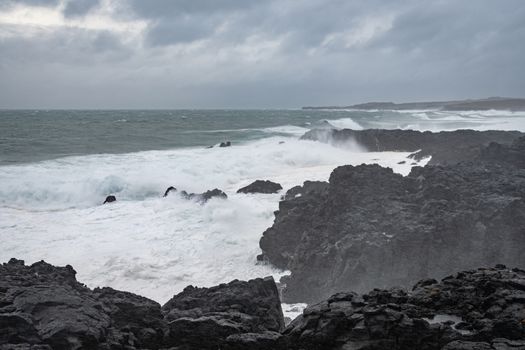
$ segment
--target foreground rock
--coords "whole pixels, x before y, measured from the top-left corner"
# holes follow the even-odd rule
[[[393,151],[414,152],[411,157],[418,160],[431,156],[430,164],[453,164],[463,161],[470,161],[478,157],[483,147],[492,142],[496,142],[506,146],[525,134],[517,131],[482,131],[466,130],[446,131],[435,133],[410,130],[389,130],[377,129],[357,130],[345,129],[341,130],[333,129],[314,129],[303,135],[302,139],[330,142],[335,144],[353,142],[369,151],[377,152],[386,151]]]
[[[26,267],[21,260],[11,259],[8,263],[0,266],[0,349],[156,349],[177,347],[177,349],[214,349],[225,344],[222,348],[228,349],[227,344],[238,345],[246,337],[253,337],[252,332],[259,332],[263,338],[281,330],[284,323],[276,286],[272,279],[257,279],[246,282],[236,281],[208,289],[188,287],[185,291],[175,297],[162,308],[158,303],[137,295],[108,288],[89,289],[75,280],[75,272],[71,266],[55,267],[42,261]],[[226,339],[234,335],[238,338]]]
[[[362,296],[352,293],[339,293],[318,304],[307,308],[285,331],[281,340],[290,349],[349,349],[372,350],[508,350],[525,349],[525,271],[516,269],[510,270],[502,266],[492,269],[481,269],[461,272],[445,278],[439,283],[435,280],[421,280],[410,292],[400,289],[381,290],[376,289]]]
[[[169,323],[170,335],[170,343],[177,345],[189,345],[197,348],[208,348],[215,349],[227,346],[241,346],[256,334],[262,333],[262,337],[278,338],[284,327],[284,320],[277,289],[273,279],[270,277],[265,279],[256,279],[248,282],[236,281],[209,288],[202,288],[188,287],[181,293],[175,296],[162,307],[162,312]]]
[[[422,278],[446,276],[456,270],[492,265],[497,262],[525,268],[525,169],[511,165],[480,161],[473,163],[463,163],[451,166],[439,166],[415,167],[408,176],[404,177],[378,165],[343,166],[334,170],[328,183],[306,183],[280,202],[273,226],[265,231],[260,243],[265,259],[280,268],[291,270],[291,275],[281,280],[286,286],[283,292],[284,300],[290,302],[316,302],[336,292],[347,290],[363,292],[374,287],[407,286]],[[505,148],[521,157],[525,156],[524,139],[520,139],[513,146]],[[507,159],[502,152],[498,159]]]
[[[187,350],[210,349],[238,350],[242,349],[271,350],[336,350],[349,349],[372,350],[521,350],[525,348],[525,271],[499,265],[494,268],[463,271],[445,278],[439,283],[432,279],[421,280],[411,291],[396,288],[385,290],[375,289],[363,296],[352,292],[338,293],[319,303],[309,307],[285,329],[276,286],[271,278],[232,282],[209,288],[188,287],[162,307],[149,299],[109,288],[91,290],[76,281],[72,266],[57,267],[41,262],[26,267],[22,261],[13,259],[8,263],[0,266],[0,349],[35,350],[66,349],[183,349]]]
[[[239,189],[236,193],[259,193],[270,194],[279,192],[283,188],[280,184],[270,181],[257,180],[249,185]]]

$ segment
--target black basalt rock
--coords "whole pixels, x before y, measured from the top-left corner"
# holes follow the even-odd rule
[[[257,180],[252,183],[238,190],[237,193],[246,193],[244,194],[253,193],[262,193],[267,194],[276,193],[283,189],[280,184],[267,180]]]
[[[177,192],[177,189],[173,186],[171,186],[167,188],[163,196],[163,197],[167,197],[169,194],[169,193],[173,191],[173,192]]]
[[[117,200],[115,196],[113,195],[109,195],[109,197],[108,195],[103,203],[104,204],[113,203],[111,202],[116,202]]]
[[[222,190],[215,188],[216,189],[206,191],[200,195],[201,200],[205,202],[213,198],[227,199],[228,198],[226,194]]]
[[[429,164],[454,164],[464,161],[471,161],[479,156],[482,148],[493,142],[509,145],[515,140],[523,136],[523,133],[516,131],[481,131],[467,130],[445,131],[435,133],[427,131],[403,130],[397,129],[393,130],[377,129],[356,130],[346,129],[313,129],[301,137],[306,140],[316,140],[322,142],[345,145],[349,142],[355,143],[369,151],[373,152],[394,151],[413,152],[411,157],[417,161],[427,157],[431,157]]]
[[[285,328],[277,287],[272,278],[259,278],[248,281],[235,281],[208,288],[187,287],[161,307],[156,302],[134,294],[107,288],[90,289],[75,280],[75,271],[71,266],[55,267],[42,261],[26,267],[21,260],[11,259],[9,263],[0,265],[0,349],[32,350],[77,349],[115,349],[138,350],[181,349],[189,350],[206,349],[240,350],[244,349],[267,350],[331,350],[352,349],[375,350],[485,350],[516,350],[525,347],[525,271],[500,264],[493,268],[483,268],[457,272],[438,281],[433,279],[420,280],[410,291],[399,288],[374,289],[363,295],[352,292],[339,292],[316,304],[311,305]]]
[[[408,176],[404,177],[378,165],[344,166],[334,169],[328,183],[320,183],[317,190],[308,190],[313,186],[309,184],[290,190],[280,203],[273,225],[264,232],[259,244],[265,257],[277,267],[290,270],[292,274],[281,280],[286,286],[283,291],[283,299],[288,302],[316,302],[338,291],[351,290],[363,292],[373,287],[407,286],[419,280],[434,276],[442,277],[456,270],[491,265],[497,262],[525,268],[525,171],[515,157],[525,153],[520,141],[509,147],[498,148],[498,162],[492,161],[485,155],[471,162],[444,166],[415,167]]]
[[[339,349],[388,350],[497,350],[523,349],[525,345],[525,305],[521,300],[525,290],[525,271],[517,269],[512,270],[500,267],[463,271],[445,278],[440,282],[428,280],[419,282],[411,291],[393,288],[385,290],[375,289],[364,295],[353,293],[338,293],[319,303],[306,308],[303,313],[286,328],[279,342],[289,349],[333,350]]]
[[[92,290],[76,281],[74,269],[70,266],[56,267],[42,261],[26,267],[22,260],[12,259],[8,263],[0,265],[0,349],[47,349],[168,349],[176,347],[181,349],[236,349],[247,344],[268,344],[279,338],[284,322],[277,288],[272,278],[256,279],[246,282],[237,280],[211,288],[201,288],[189,287],[174,297],[162,307],[156,302],[134,294],[105,287]]]
[[[170,326],[170,343],[177,345],[188,344],[196,348],[213,349],[229,346],[233,347],[248,342],[250,338],[262,339],[268,336],[272,339],[280,336],[278,332],[282,331],[284,327],[284,320],[279,299],[278,291],[272,277],[255,279],[247,282],[235,280],[229,283],[209,288],[197,288],[190,286],[186,288],[179,294],[175,296],[162,307],[162,311]]]

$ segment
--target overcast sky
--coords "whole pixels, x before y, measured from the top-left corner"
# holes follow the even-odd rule
[[[406,0],[140,0],[0,0],[0,108],[291,108],[306,105],[342,105],[373,100],[402,101],[499,96],[525,97],[525,0]]]

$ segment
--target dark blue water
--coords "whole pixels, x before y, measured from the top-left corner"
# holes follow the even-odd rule
[[[0,165],[23,163],[52,159],[67,156],[106,153],[122,153],[200,146],[204,147],[230,140],[233,144],[280,134],[289,134],[288,130],[279,127],[291,126],[307,128],[313,127],[323,120],[343,120],[342,126],[353,128],[406,128],[427,129],[438,122],[440,128],[448,128],[475,127],[480,125],[476,120],[464,115],[459,120],[445,121],[440,113],[426,113],[382,111],[274,110],[92,110],[0,110]]]
[[[184,147],[213,145],[223,141],[241,142],[266,136],[270,131],[262,129],[285,125],[306,126],[306,123],[334,117],[334,112],[307,112],[299,110],[291,111],[283,110],[279,111],[201,110],[158,110],[136,111],[122,110],[100,111],[79,111],[65,110],[35,111],[5,110],[0,112],[0,164],[10,164],[24,162],[30,162],[74,155],[105,153],[123,153],[147,150],[157,150]]]

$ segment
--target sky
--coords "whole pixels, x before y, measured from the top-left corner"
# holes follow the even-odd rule
[[[365,1],[343,0],[0,0],[0,108],[293,108],[309,105],[343,105],[371,101],[390,101],[399,102],[499,96],[525,97],[525,0],[369,0]]]

